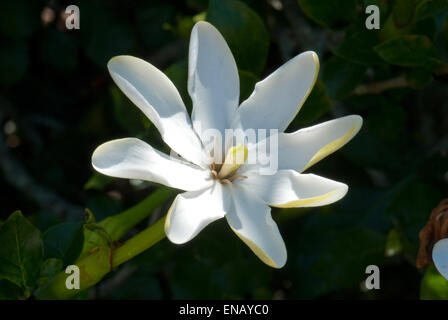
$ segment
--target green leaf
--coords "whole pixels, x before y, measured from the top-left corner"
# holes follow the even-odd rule
[[[420,20],[430,17],[433,17],[437,15],[442,13],[446,13],[448,9],[448,0],[425,0],[418,4],[417,9],[417,19]]]
[[[366,278],[365,269],[367,265],[381,263],[384,253],[385,238],[379,233],[360,226],[348,226],[344,228],[335,228],[334,223],[330,229],[326,229],[313,223],[308,225],[301,237],[297,251],[294,255],[295,260],[290,262],[295,270],[297,281],[301,285],[296,288],[299,298],[304,299],[311,299],[333,291],[356,286]],[[324,219],[321,215],[312,220],[319,220],[324,223]]]
[[[174,38],[172,32],[166,26],[175,22],[175,9],[172,5],[165,3],[155,3],[151,2],[144,2],[138,5],[135,9],[135,16],[138,30],[146,47],[153,50],[157,49],[166,44]]]
[[[13,283],[9,281],[4,279],[0,279],[0,300],[15,300],[23,298],[27,298],[26,297],[22,297],[23,292],[22,291],[18,286]]]
[[[319,24],[332,28],[340,28],[349,25],[352,21],[356,20],[357,15],[356,4],[356,0],[346,0],[342,1],[326,0],[297,0],[301,9],[310,19]]]
[[[55,258],[49,258],[42,263],[41,270],[41,274],[40,272],[41,277],[53,278],[51,277],[53,277],[62,270],[63,266],[63,261],[59,259]]]
[[[336,55],[345,59],[351,62],[368,66],[380,65],[384,63],[378,55],[374,50],[373,47],[379,43],[378,36],[377,32],[370,31],[366,30],[355,30],[348,33],[345,38],[341,45],[336,49],[335,54]]]
[[[5,279],[10,281],[23,288],[27,291],[33,286],[39,274],[43,253],[43,246],[40,231],[36,228],[22,215],[20,211],[15,211],[0,228],[0,243],[3,243],[0,247],[0,279]]]
[[[235,0],[210,0],[210,4],[207,13],[207,20],[215,26],[222,34],[226,40],[234,56],[239,69],[251,72],[256,75],[260,75],[264,68],[268,53],[269,45],[269,34],[262,20],[257,13],[248,7],[245,3]]]
[[[188,63],[186,59],[184,59],[171,65],[164,71],[165,73],[170,79],[176,87],[180,94],[186,106],[188,111],[191,112],[192,106],[191,98],[188,93],[187,85],[188,77]]]
[[[366,67],[364,66],[352,63],[336,56],[334,56],[326,61],[323,66],[322,75],[322,79],[326,86],[328,94],[331,98],[342,99],[350,95],[356,86],[362,82],[365,76]]]
[[[119,126],[127,132],[133,135],[137,135],[145,131],[145,124],[144,119],[147,119],[144,115],[122,92],[119,88],[115,86],[111,86],[109,90],[113,106],[113,111],[114,117]]]
[[[410,31],[410,33],[415,34],[427,36],[427,37],[432,40],[436,38],[435,37],[437,32],[437,26],[436,22],[434,18],[429,18],[421,20],[420,20],[415,23],[412,27]]]
[[[42,60],[56,69],[67,72],[74,70],[78,62],[77,58],[78,51],[77,44],[74,38],[70,36],[67,32],[63,32],[55,29],[49,29],[44,33],[41,45],[41,52]]]
[[[40,15],[38,2],[18,1],[0,1],[0,32],[4,35],[8,37],[18,38],[30,36],[39,26],[40,21],[39,20]]]
[[[82,37],[84,51],[87,57],[91,59],[97,66],[105,68],[109,60],[116,55],[125,54],[132,54],[136,43],[136,36],[132,27],[116,15],[102,6],[98,2],[88,1],[80,1],[78,5],[82,14],[82,25],[80,29]]]
[[[448,300],[448,282],[437,270],[434,265],[430,265],[426,270],[423,278],[421,282],[420,291],[420,299],[425,300]]]
[[[396,0],[395,3],[392,14],[395,25],[398,28],[402,28],[412,23],[414,17],[416,6],[414,2],[414,0]]]
[[[375,51],[387,62],[395,65],[409,67],[415,67],[419,66],[423,67],[427,67],[432,65],[438,61],[439,57],[438,51],[428,37],[421,35],[406,35],[385,42],[375,47]]]
[[[110,177],[96,172],[91,175],[91,176],[84,186],[85,191],[86,190],[104,190],[107,186],[113,182],[113,178]]]
[[[388,234],[386,242],[385,251],[385,255],[389,257],[401,253],[403,249],[403,245],[400,231],[394,228],[393,227]]]
[[[312,124],[329,111],[333,108],[333,105],[327,94],[325,89],[325,85],[321,81],[317,81],[311,93],[296,117],[291,124],[288,129],[288,131],[296,130],[306,125]]]
[[[391,200],[384,213],[399,227],[403,230],[405,237],[409,240],[413,247],[411,249],[415,255],[419,244],[418,233],[424,226],[432,210],[438,203],[441,197],[439,190],[432,185],[419,180],[414,179],[405,184],[398,189]]]
[[[3,41],[2,45],[0,48],[0,86],[7,87],[13,86],[19,82],[25,74],[27,70],[29,63],[29,57],[27,44],[24,42],[9,42]]]
[[[41,269],[40,276],[37,282],[38,286],[40,287],[45,285],[55,276],[62,270],[63,266],[63,261],[60,259],[53,258],[49,258],[42,263]]]
[[[241,102],[247,99],[253,91],[256,83],[258,81],[258,77],[252,73],[247,71],[241,70],[239,70],[240,88],[240,98],[239,96],[240,102]]]
[[[431,83],[433,79],[432,73],[431,69],[421,68],[413,68],[406,74],[406,78],[407,80],[411,85],[414,89],[420,89],[425,87]]]
[[[80,222],[70,222],[57,225],[50,228],[43,234],[43,239],[45,246],[45,258],[58,258],[63,261],[64,265],[68,265],[74,262],[79,255],[82,249],[84,240],[83,227],[82,229],[83,224]]]

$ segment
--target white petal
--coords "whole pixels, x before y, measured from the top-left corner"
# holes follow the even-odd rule
[[[233,56],[224,39],[217,29],[207,22],[198,22],[193,28],[190,39],[189,54],[189,67],[188,90],[193,102],[193,110],[192,115],[193,125],[196,131],[203,139],[204,145],[208,142],[206,137],[204,131],[211,128],[219,131],[224,137],[224,130],[230,128],[232,119],[239,102],[239,80],[237,67]]]
[[[187,242],[197,235],[202,229],[212,222],[223,217],[228,209],[230,204],[230,193],[228,189],[219,183],[215,182],[213,186],[204,190],[188,192],[181,194],[177,196],[168,212],[165,222],[165,231],[168,238],[171,242],[179,244]]]
[[[357,115],[351,115],[329,121],[291,133],[280,133],[262,141],[257,144],[258,152],[268,150],[266,158],[270,159],[270,162],[266,164],[247,164],[240,168],[241,173],[257,170],[262,174],[261,168],[265,169],[274,164],[277,158],[278,170],[284,170],[291,169],[300,172],[302,172],[330,154],[336,151],[350,141],[358,132],[362,125],[362,118]],[[278,147],[270,142],[278,138]],[[252,155],[254,152],[254,146],[247,151]],[[278,154],[271,152],[272,148],[278,152]]]
[[[111,176],[121,178],[145,180],[163,184],[167,186],[184,190],[199,190],[211,185],[210,172],[193,165],[173,159],[162,153],[154,149],[149,145],[141,140],[134,138],[126,138],[107,142],[99,146],[94,152],[92,158],[92,166],[99,172]]]
[[[298,207],[313,207],[326,205],[337,201],[344,197],[348,190],[348,186],[342,183],[312,174],[301,174],[292,170],[282,170],[273,175],[267,175],[249,174],[247,179],[238,179],[236,182],[248,188],[258,195],[268,204],[272,206],[285,208]]]
[[[432,253],[432,258],[435,265],[437,269],[444,278],[448,280],[448,239],[441,239],[434,245]]]
[[[317,55],[314,52],[308,51],[297,56],[286,63],[262,81],[257,83],[253,92],[249,98],[242,103],[238,110],[234,126],[238,127],[239,120],[243,129],[277,129],[281,132],[283,132],[299,111],[312,89],[316,81],[319,68],[319,63]]]
[[[202,166],[204,162],[201,143],[199,139],[191,126],[191,122],[184,104],[177,90],[172,82],[159,70],[144,60],[130,56],[118,56],[111,59],[108,64],[108,68],[111,75],[115,82],[124,93],[152,122],[156,126],[165,142],[175,151],[187,160]]]
[[[237,185],[232,185],[232,204],[229,211],[226,216],[228,222],[233,231],[237,234],[262,261],[271,267],[280,268],[285,265],[287,258],[287,254],[285,245],[278,228],[271,216],[271,209],[262,200],[249,190]]]

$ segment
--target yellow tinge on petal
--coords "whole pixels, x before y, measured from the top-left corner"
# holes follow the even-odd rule
[[[248,148],[243,145],[239,145],[233,147],[229,149],[227,153],[223,164],[217,176],[221,179],[225,178],[235,172],[240,166],[244,164],[247,159],[248,155]]]
[[[339,149],[342,146],[351,138],[357,126],[353,126],[345,135],[329,143],[317,152],[308,163],[302,171],[302,172],[332,153]]]
[[[266,264],[274,268],[279,268],[279,266],[253,241],[249,239],[241,234],[235,229],[231,227],[232,229],[235,233],[254,253],[258,258]]]
[[[270,206],[282,208],[293,208],[310,206],[312,205],[323,201],[334,195],[336,193],[336,189],[332,191],[327,193],[323,195],[311,198],[301,199],[296,200],[292,201],[282,204],[274,205],[275,204],[270,204]]]

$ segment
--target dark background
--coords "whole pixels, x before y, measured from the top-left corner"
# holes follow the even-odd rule
[[[112,139],[135,135],[161,150],[168,151],[156,130],[116,87],[106,70],[108,60],[119,53],[142,57],[168,74],[190,108],[191,102],[186,92],[188,44],[190,31],[196,21],[206,19],[215,25],[227,40],[239,67],[243,100],[249,95],[255,83],[304,50],[317,51],[321,64],[319,81],[302,110],[290,126],[290,131],[348,114],[360,114],[364,119],[363,128],[352,142],[307,171],[346,183],[350,188],[346,197],[338,203],[321,208],[272,210],[288,249],[288,262],[281,271],[267,267],[232,233],[224,221],[213,223],[188,244],[179,247],[165,240],[110,274],[83,298],[159,299],[163,298],[298,299],[415,299],[420,297],[421,281],[425,271],[415,268],[419,231],[425,224],[431,211],[448,193],[448,36],[448,1],[408,0],[403,1],[317,0],[256,0],[118,1],[7,1],[0,3],[0,221],[19,209],[43,232],[58,223],[83,220],[83,208],[89,208],[98,220],[120,212],[143,199],[159,187],[151,183],[131,184],[126,180],[108,178],[93,172],[90,156],[97,145]],[[381,291],[364,289],[365,269],[370,264],[379,265],[381,272]],[[377,4],[381,10],[381,30],[366,30],[364,9],[368,4]],[[80,13],[80,30],[66,30],[63,14],[68,4],[78,4]],[[130,233],[135,233],[166,213],[170,200]],[[440,296],[448,293],[440,279],[433,289]]]

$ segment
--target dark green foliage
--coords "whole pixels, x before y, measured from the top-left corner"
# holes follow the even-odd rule
[[[161,298],[296,299],[369,299],[448,299],[447,281],[431,266],[423,270],[416,270],[415,259],[419,244],[418,233],[425,224],[431,211],[448,193],[448,0],[283,0],[283,9],[275,8],[274,1],[237,0],[133,1],[78,1],[81,13],[81,30],[66,30],[60,16],[67,4],[63,1],[0,1],[0,183],[2,206],[0,213],[0,299],[27,299],[81,255],[88,256],[96,245],[102,245],[104,270],[109,268],[109,250],[134,235],[169,210],[171,199],[151,208],[155,216],[143,220],[118,242],[110,241],[110,237],[97,223],[138,203],[159,188],[155,184],[111,178],[95,173],[91,165],[92,152],[101,143],[113,139],[133,136],[143,139],[159,150],[170,152],[157,130],[114,84],[106,68],[108,60],[118,54],[135,55],[148,61],[167,74],[179,91],[190,113],[191,101],[187,91],[189,34],[195,22],[205,19],[217,27],[228,43],[238,65],[242,101],[252,93],[255,84],[302,51],[313,50],[318,53],[321,68],[317,82],[296,118],[290,123],[289,132],[349,114],[360,114],[364,120],[362,129],[352,142],[306,171],[346,183],[350,187],[347,195],[338,203],[320,208],[272,209],[273,218],[277,221],[288,251],[288,261],[284,269],[276,270],[265,266],[230,229],[224,219],[209,226],[188,244],[177,246],[165,240],[107,275],[98,285],[97,298],[126,299],[157,299]],[[381,290],[362,290],[369,264],[379,265],[381,272]],[[371,4],[380,6],[380,30],[367,30],[365,8]],[[96,224],[89,220],[91,230],[83,230],[83,210],[86,206],[95,214]],[[54,20],[44,26],[40,15],[46,5],[56,12]],[[83,292],[74,299],[87,299],[93,293]],[[113,291],[106,288],[119,279]]]

